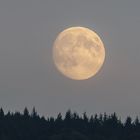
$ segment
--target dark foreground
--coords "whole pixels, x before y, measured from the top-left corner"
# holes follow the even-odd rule
[[[71,113],[71,111],[67,111],[65,116],[66,117],[62,118],[61,114],[58,114],[57,118],[49,118],[45,119],[44,117],[40,117],[37,113],[35,109],[34,108],[31,114],[30,115],[27,109],[26,107],[23,113],[23,114],[16,112],[17,113],[12,113],[8,112],[6,115],[1,108],[0,110],[0,140],[140,140],[140,123],[137,117],[134,122],[130,117],[127,117],[126,121],[123,123],[119,120],[115,113],[109,116],[105,114],[103,115],[95,115],[88,118],[85,112],[82,116],[80,116],[76,113]]]

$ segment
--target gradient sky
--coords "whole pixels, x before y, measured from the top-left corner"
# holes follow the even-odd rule
[[[140,114],[140,33],[140,0],[0,0],[0,106],[6,110],[17,111],[23,111],[25,106],[31,110],[34,105],[41,115],[49,116],[51,115],[55,116],[59,112],[65,113],[64,112],[69,109],[82,114],[85,110],[88,114],[101,113],[105,112],[110,113],[117,112],[117,114],[123,118],[127,115],[136,116]],[[58,72],[54,65],[52,57],[52,47],[55,39],[59,32],[71,26],[84,26],[96,31],[100,36],[105,44],[106,54],[106,59],[101,71],[94,77],[88,80],[82,81],[76,81],[66,78]]]

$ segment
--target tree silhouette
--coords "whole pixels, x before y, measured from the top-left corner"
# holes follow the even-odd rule
[[[24,112],[23,113],[25,118],[28,118],[29,116],[29,112],[27,108],[25,106]]]
[[[76,112],[72,113],[69,109],[66,113],[64,117],[59,113],[56,118],[52,117],[46,118],[42,116],[42,117],[39,116],[35,108],[35,106],[30,114],[27,108],[24,109],[23,114],[18,112],[12,113],[9,111],[6,115],[1,107],[0,112],[0,140],[55,140],[140,140],[140,124],[138,116],[133,122],[131,117],[127,117],[125,122],[123,124],[121,121],[117,116],[116,113],[110,114],[112,115],[107,115],[106,113],[98,115],[96,113],[94,116],[88,117],[85,111],[82,116],[79,116]]]

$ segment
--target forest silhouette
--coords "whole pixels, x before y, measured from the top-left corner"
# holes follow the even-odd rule
[[[96,113],[94,116],[88,117],[86,113],[83,113],[80,117],[76,112],[72,113],[69,109],[64,116],[63,118],[60,112],[56,118],[52,117],[45,118],[44,116],[40,117],[37,112],[35,108],[34,107],[32,111],[30,114],[27,108],[24,109],[23,113],[17,112],[13,113],[9,112],[5,114],[2,108],[0,110],[0,140],[140,140],[140,123],[138,117],[134,120],[133,121],[131,117],[127,117],[125,121],[123,122],[117,117],[116,113],[110,114],[112,115],[107,115],[106,113],[97,115]]]

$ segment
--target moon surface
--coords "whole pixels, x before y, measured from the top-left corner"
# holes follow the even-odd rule
[[[98,35],[93,31],[87,28],[83,27],[72,27],[67,29],[66,29],[59,34],[54,43],[53,50],[53,59],[56,66],[59,71],[64,75],[69,78],[76,80],[84,80],[89,78],[95,75],[101,68],[104,62],[105,58],[105,49],[102,41]]]

